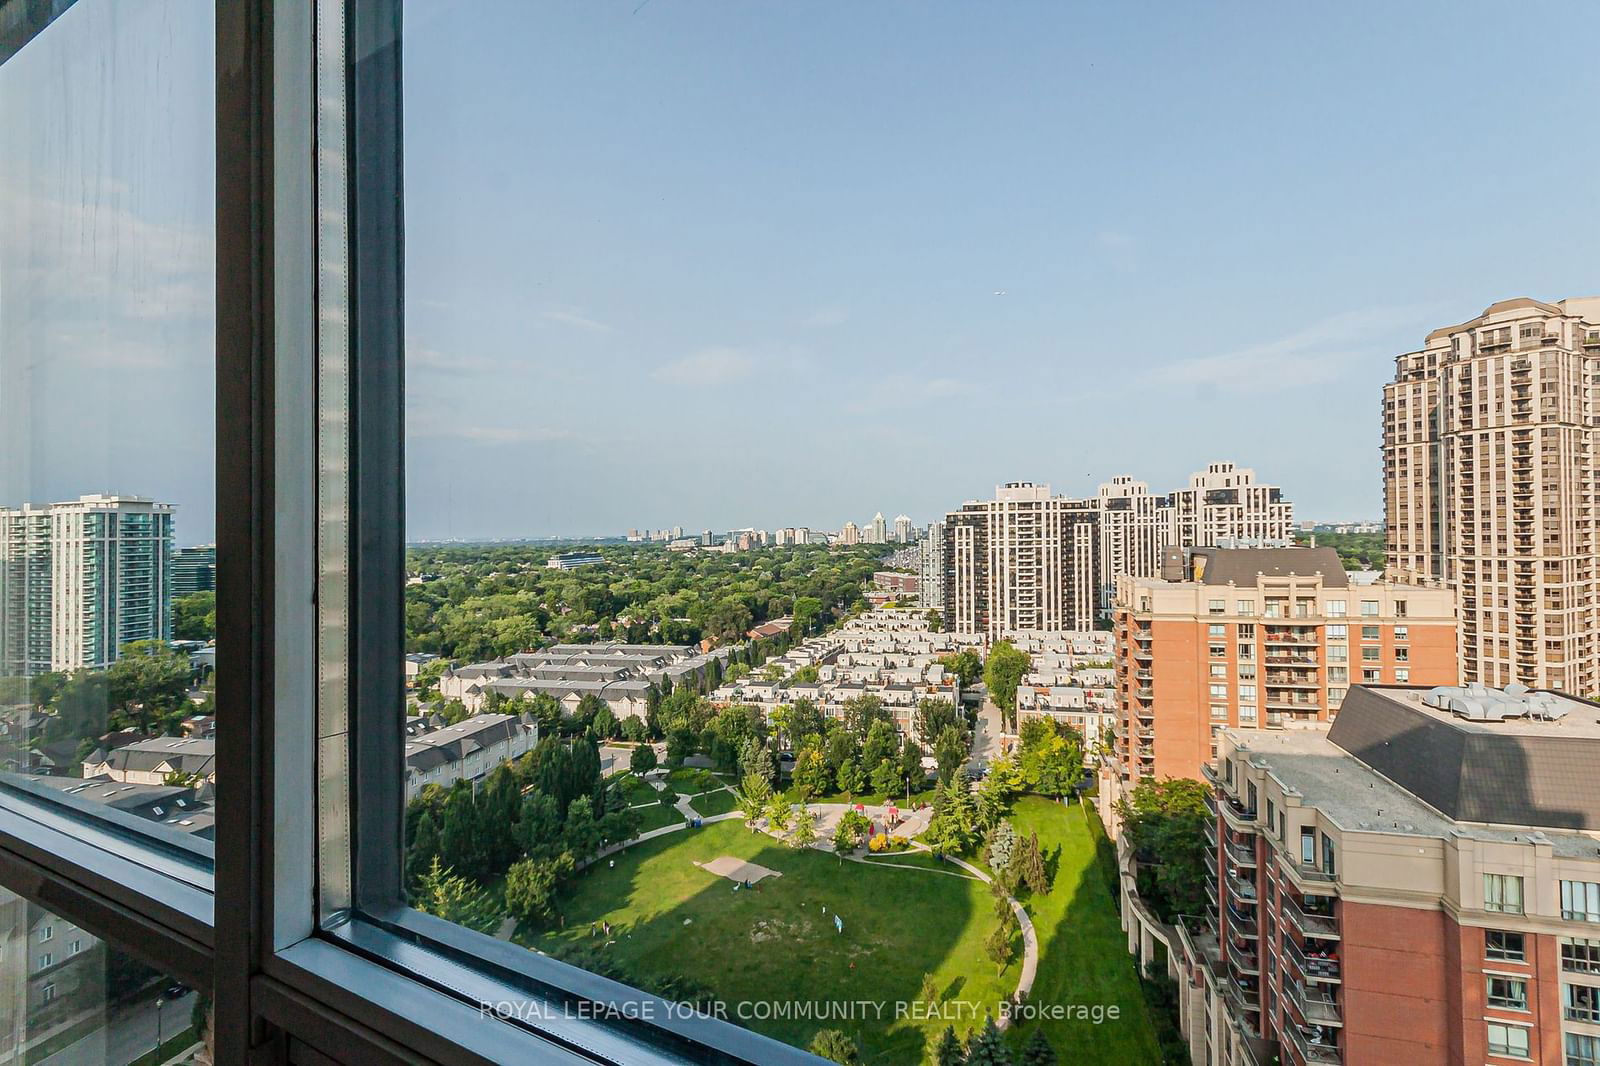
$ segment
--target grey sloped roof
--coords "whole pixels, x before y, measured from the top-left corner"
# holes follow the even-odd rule
[[[1469,722],[1420,704],[1420,689],[1354,687],[1350,690],[1328,734],[1328,740],[1443,814],[1458,821],[1600,831],[1600,732],[1599,707],[1586,701],[1567,701],[1589,709],[1558,722]]]
[[[1320,574],[1325,588],[1346,588],[1349,584],[1347,575],[1336,551],[1329,547],[1243,548],[1227,549],[1206,547],[1194,549],[1191,555],[1191,568],[1201,557],[1205,559],[1204,571],[1198,580],[1207,585],[1225,585],[1230,583],[1242,587],[1256,587],[1260,576],[1279,578],[1293,575],[1307,577]]]

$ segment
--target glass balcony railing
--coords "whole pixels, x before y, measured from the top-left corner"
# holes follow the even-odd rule
[[[1285,953],[1295,964],[1306,979],[1330,982],[1342,982],[1340,962],[1335,951],[1331,949],[1303,948],[1291,938],[1284,940]]]
[[[1337,939],[1340,935],[1340,925],[1336,915],[1329,913],[1319,913],[1307,909],[1297,902],[1293,896],[1286,893],[1284,897],[1284,916],[1303,936],[1308,936]]]
[[[1309,1027],[1309,1032],[1304,1028],[1292,1024],[1284,1026],[1302,1060],[1309,1064],[1339,1064],[1343,1062],[1342,1052],[1337,1043],[1332,1030],[1319,1026]]]

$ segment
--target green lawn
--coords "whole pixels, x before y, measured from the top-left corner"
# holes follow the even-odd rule
[[[1018,801],[1012,817],[1019,836],[1036,831],[1048,862],[1060,851],[1052,891],[1046,896],[1025,901],[1040,939],[1041,962],[1029,1003],[1037,1007],[1045,1004],[1118,1006],[1120,1019],[1094,1022],[1069,1018],[1019,1022],[1014,1028],[1013,1043],[1018,1046],[1041,1024],[1063,1063],[1159,1063],[1161,1058],[1135,970],[1103,872],[1096,862],[1096,841],[1104,835],[1096,816],[1077,804],[1066,806],[1037,797],[1025,797]]]
[[[640,832],[646,832],[664,826],[683,822],[682,816],[675,807],[658,803],[648,806],[637,808],[634,813],[640,817]]]
[[[722,789],[692,797],[689,801],[691,807],[703,817],[708,817],[729,812],[737,809],[737,801],[732,792],[726,789]]]
[[[1016,988],[1020,959],[998,977],[981,944],[995,924],[987,887],[974,880],[844,861],[823,852],[790,850],[732,820],[643,842],[615,856],[616,867],[597,865],[579,877],[563,902],[565,929],[518,940],[554,954],[596,946],[589,926],[601,918],[613,923],[615,943],[601,949],[629,980],[652,987],[675,975],[712,989],[727,1005],[729,1019],[801,1047],[821,1028],[842,1028],[859,1042],[864,1064],[922,1063],[947,1021],[895,1016],[896,1002],[915,1003],[924,973],[932,973],[959,1032]],[[751,1018],[755,1003],[847,1003],[857,1001],[883,1002],[883,1019],[834,1020]],[[762,881],[759,891],[733,891],[733,884],[693,865],[729,854],[781,871],[782,877]],[[846,922],[842,936],[832,925],[835,912]]]
[[[617,779],[617,785],[630,806],[658,800],[662,793],[654,788],[650,784],[631,774],[626,774]]]
[[[719,788],[731,782],[731,777],[724,777],[703,768],[681,768],[671,770],[666,776],[667,784],[681,794],[690,794]]]

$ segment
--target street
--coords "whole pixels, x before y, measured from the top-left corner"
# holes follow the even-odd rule
[[[152,999],[115,1012],[106,1025],[63,1049],[38,1061],[37,1066],[83,1066],[90,1063],[123,1066],[157,1047],[157,1010]],[[165,1041],[189,1026],[195,995],[190,992],[164,1006],[160,1012],[160,1037]]]
[[[998,707],[991,701],[986,699],[980,709],[974,734],[972,752],[968,761],[967,768],[970,773],[977,774],[986,768],[990,760],[1000,755],[1001,713]]]

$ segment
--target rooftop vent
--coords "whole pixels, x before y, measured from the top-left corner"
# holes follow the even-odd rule
[[[1422,701],[1426,706],[1449,711],[1459,717],[1474,721],[1492,722],[1526,717],[1534,720],[1557,721],[1569,714],[1560,699],[1551,693],[1533,691],[1522,685],[1512,684],[1501,690],[1489,688],[1480,683],[1474,682],[1462,687],[1446,686],[1436,687],[1423,694]]]

